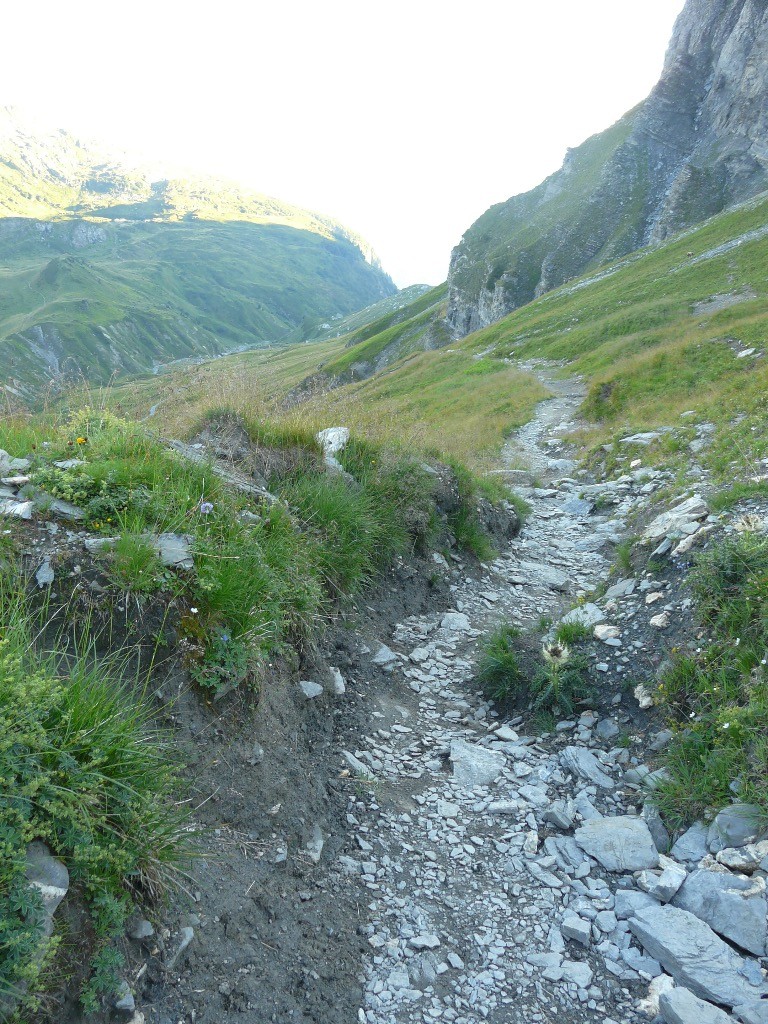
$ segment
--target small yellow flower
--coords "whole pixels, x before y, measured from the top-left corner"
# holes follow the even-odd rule
[[[76,438],[76,442],[78,445],[82,445],[86,443],[87,443],[87,438],[80,436]]]

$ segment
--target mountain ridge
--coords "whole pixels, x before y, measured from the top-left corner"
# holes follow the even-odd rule
[[[0,360],[6,393],[28,401],[53,383],[58,388],[86,374],[96,382],[127,373],[142,373],[179,358],[205,357],[291,337],[303,324],[354,312],[397,291],[369,245],[353,232],[331,219],[255,192],[207,178],[150,180],[143,172],[119,164],[62,130],[37,138],[6,108],[0,111],[0,256],[4,262],[0,325]]]
[[[568,152],[562,167],[533,190],[493,206],[470,227],[451,256],[447,321],[452,335],[456,339],[494,322],[514,309],[586,270],[663,239],[768,188],[768,151],[763,140],[768,132],[768,4],[763,0],[688,0],[676,23],[660,80],[648,98],[607,129]]]

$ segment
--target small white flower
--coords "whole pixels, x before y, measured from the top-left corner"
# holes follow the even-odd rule
[[[191,607],[190,610],[191,614],[197,614],[198,612],[198,608],[196,607]]]
[[[722,729],[726,730],[729,728],[730,724],[731,723],[725,723],[722,725]]]

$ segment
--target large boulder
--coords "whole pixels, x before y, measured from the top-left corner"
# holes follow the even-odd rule
[[[649,954],[660,962],[677,983],[689,989],[700,998],[730,1007],[755,1001],[768,991],[765,983],[754,985],[748,980],[750,962],[745,960],[728,945],[705,923],[687,911],[669,906],[640,908],[629,920],[629,927]]]
[[[672,900],[673,905],[689,912],[708,924],[715,932],[756,956],[764,956],[768,940],[768,908],[765,882],[761,877],[750,878],[722,869],[702,869],[692,872]]]
[[[634,871],[656,868],[659,864],[659,854],[647,825],[642,819],[628,816],[617,816],[590,820],[574,832],[574,838],[579,847],[595,859],[608,870],[617,872]]]

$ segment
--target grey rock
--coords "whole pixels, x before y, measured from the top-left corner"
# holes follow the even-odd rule
[[[591,923],[572,913],[566,913],[561,924],[561,933],[566,938],[574,940],[586,947],[590,946],[591,938]]]
[[[138,941],[150,938],[154,935],[155,930],[150,921],[144,918],[139,917],[129,920],[126,930],[127,936],[132,939]]]
[[[670,991],[662,993],[659,1000],[659,1006],[666,1024],[728,1024],[733,1020],[725,1011],[699,998],[686,988],[676,987]]]
[[[298,682],[301,691],[307,699],[314,699],[321,695],[324,691],[323,686],[313,681],[303,680]]]
[[[620,920],[625,920],[634,916],[640,910],[649,907],[659,907],[659,902],[648,894],[632,889],[618,889],[615,894],[614,911]]]
[[[562,752],[560,757],[562,765],[574,774],[591,782],[604,789],[613,789],[615,785],[614,781],[604,772],[597,758],[586,748],[574,746],[567,746]]]
[[[314,824],[311,835],[305,846],[305,851],[314,864],[318,864],[321,858],[325,843],[324,837],[319,825]]]
[[[627,578],[619,581],[615,584],[608,588],[603,597],[605,601],[615,600],[629,595],[633,593],[637,582],[634,578]]]
[[[642,816],[650,831],[656,846],[660,853],[666,854],[670,850],[671,839],[655,803],[646,799],[642,809]]]
[[[53,931],[53,917],[58,907],[67,894],[69,887],[69,873],[63,862],[53,856],[45,843],[36,839],[27,846],[25,876],[31,887],[36,889],[42,901],[42,917],[38,923],[43,933],[49,937]]]
[[[739,1020],[745,1024],[768,1024],[768,1000],[756,1000],[751,1002],[740,1004],[734,1008],[734,1013]]]
[[[53,465],[58,468],[65,470],[69,470],[85,464],[85,460],[74,458],[69,459],[54,461]]]
[[[564,960],[560,966],[562,980],[575,984],[578,988],[583,989],[588,988],[592,981],[593,973],[588,963],[577,961],[570,961]]]
[[[166,961],[164,966],[167,971],[173,970],[173,968],[194,939],[194,930],[191,926],[181,927],[179,934],[179,940],[174,951],[170,955]]]
[[[710,827],[707,838],[710,852],[717,852],[727,847],[736,848],[746,845],[760,838],[766,830],[760,807],[753,804],[735,803],[724,808],[717,814]]]
[[[192,550],[193,536],[185,534],[164,533],[157,536],[153,542],[156,551],[161,561],[164,566],[187,570],[194,568],[194,560]]]
[[[670,854],[675,860],[687,863],[697,863],[708,853],[707,838],[708,828],[701,823],[695,823],[673,844]]]
[[[398,659],[397,655],[390,648],[385,645],[381,645],[372,659],[373,664],[383,668],[388,668],[392,667],[397,663]]]
[[[574,806],[572,801],[554,801],[543,814],[543,820],[548,823],[552,824],[561,829],[567,829],[572,826],[574,818]]]
[[[56,498],[49,502],[47,507],[50,512],[59,517],[70,521],[79,522],[84,520],[86,514],[83,509],[71,503]]]
[[[644,543],[650,543],[662,540],[671,536],[687,535],[699,527],[697,521],[704,518],[709,510],[706,501],[699,495],[694,495],[666,512],[656,517],[648,526],[644,532],[642,539]]]
[[[605,741],[610,741],[619,735],[620,731],[619,727],[615,720],[606,718],[600,721],[595,728],[595,734],[601,739]]]
[[[727,1006],[752,1001],[761,994],[760,990],[750,985],[741,972],[747,962],[715,934],[709,926],[690,913],[667,905],[639,910],[629,921],[630,929],[651,956],[658,960],[676,982],[688,988],[699,997]]]
[[[768,839],[763,841],[738,848],[726,848],[717,853],[716,858],[717,862],[727,867],[731,870],[746,874],[750,874],[757,869],[768,856]]]
[[[673,905],[689,912],[708,924],[715,932],[747,951],[759,956],[765,955],[768,938],[768,910],[765,881],[759,877],[752,878],[732,873],[724,868],[717,870],[699,869],[690,874],[673,900]]]
[[[659,977],[662,973],[662,968],[658,961],[650,957],[644,955],[634,947],[630,946],[620,951],[621,958],[630,968],[651,978]]]
[[[658,867],[659,861],[659,854],[646,824],[642,819],[628,816],[619,816],[599,819],[587,822],[574,832],[574,838],[579,846],[609,871],[634,871]]]
[[[457,612],[448,612],[441,618],[440,627],[445,630],[452,632],[467,632],[471,627],[470,621],[465,614]]]
[[[450,745],[450,758],[453,764],[453,774],[455,779],[459,784],[468,788],[486,787],[492,784],[504,768],[506,760],[502,753],[490,750],[471,744],[459,739],[453,739]]]
[[[40,566],[36,572],[35,577],[38,587],[43,588],[53,583],[55,579],[55,574],[50,562],[47,558]]]
[[[592,510],[592,503],[586,500],[577,498],[571,498],[563,503],[562,507],[563,511],[569,515],[576,516],[581,516],[588,515]]]
[[[664,855],[660,855],[660,871],[654,871],[646,870],[639,873],[637,880],[638,886],[647,893],[663,903],[670,901],[678,892],[685,881],[687,874],[686,870],[674,861]]]
[[[331,678],[331,692],[338,697],[346,693],[346,685],[344,677],[337,667],[331,666],[329,670]]]
[[[414,949],[419,950],[425,950],[434,949],[440,946],[440,940],[438,936],[431,933],[422,933],[410,939],[408,944]]]
[[[20,501],[10,498],[2,498],[0,501],[0,515],[4,515],[13,518],[19,518],[25,520],[31,520],[35,504],[31,501]]]
[[[114,994],[112,1001],[113,1008],[119,1013],[127,1015],[133,1013],[135,1009],[135,1000],[129,984],[123,979],[118,985]]]
[[[650,749],[656,752],[659,752],[665,749],[669,744],[673,738],[672,730],[666,729],[658,731],[650,744]]]
[[[591,627],[605,621],[606,617],[605,613],[595,604],[591,603],[587,603],[573,609],[561,618],[561,623],[576,623],[587,627]]]

